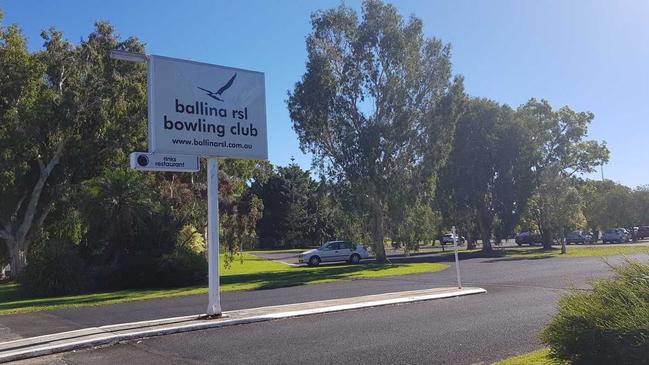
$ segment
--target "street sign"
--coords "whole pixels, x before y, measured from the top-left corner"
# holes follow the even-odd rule
[[[194,155],[185,155],[158,153],[134,152],[130,154],[130,164],[132,169],[146,171],[165,171],[188,172],[196,172],[200,170],[200,166],[198,157]]]
[[[267,160],[267,143],[265,96],[265,82],[264,73],[160,56],[137,54],[116,50],[110,52],[111,58],[129,62],[147,62],[148,116],[148,152],[134,152],[129,156],[132,169],[151,171],[175,171],[192,172],[199,171],[199,157],[207,157],[208,243],[208,302],[207,315],[212,316],[221,316],[219,270],[218,157],[225,158]]]
[[[266,130],[265,87],[264,73],[160,56],[148,56],[149,142],[149,151],[157,153],[175,153],[198,156],[264,160],[268,158]]]

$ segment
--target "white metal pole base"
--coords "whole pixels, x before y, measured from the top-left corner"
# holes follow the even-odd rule
[[[219,220],[218,197],[218,162],[217,158],[207,158],[207,172],[208,224],[208,301],[207,316],[220,316],[222,311],[220,301],[219,253]]]
[[[461,280],[460,271],[457,242],[457,236],[455,226],[452,227],[452,232],[454,248],[455,263],[458,287],[460,289],[462,289],[462,285]]]

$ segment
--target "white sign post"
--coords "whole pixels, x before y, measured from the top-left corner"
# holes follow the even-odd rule
[[[134,153],[131,157],[131,167],[141,170],[170,171],[198,171],[198,157],[207,157],[208,191],[208,283],[209,289],[207,315],[216,316],[221,314],[219,284],[218,158],[254,159],[267,160],[265,88],[264,73],[160,56],[148,56],[113,50],[111,58],[131,62],[147,62],[148,72],[148,142],[149,153]]]
[[[461,281],[460,272],[459,259],[458,255],[457,238],[456,229],[454,225],[452,228],[452,234],[454,246],[454,251],[455,261],[457,280],[458,285],[458,289],[462,289],[462,285]]]
[[[207,158],[208,194],[208,302],[207,315],[212,316],[221,314],[220,295],[219,258],[219,225],[218,202],[218,162],[217,158]]]

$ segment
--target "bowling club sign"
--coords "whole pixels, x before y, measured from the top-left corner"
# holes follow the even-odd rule
[[[161,170],[165,168],[175,171],[174,163],[159,163],[158,168],[150,166],[141,166],[146,160],[168,162],[178,155],[177,160],[187,161],[188,156],[267,160],[267,142],[264,73],[166,57],[150,55],[148,59],[148,85],[149,153],[136,152],[131,157],[131,166],[136,169]],[[195,170],[192,162],[184,165],[187,171]]]

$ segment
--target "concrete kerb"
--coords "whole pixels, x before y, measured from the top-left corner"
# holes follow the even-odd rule
[[[287,318],[373,307],[463,296],[487,292],[483,288],[441,288],[434,289],[409,291],[321,301],[256,308],[223,312],[224,316],[217,319],[202,319],[197,315],[103,326],[23,339],[0,343],[0,363],[30,358],[98,346],[115,344],[121,341],[230,326]]]

